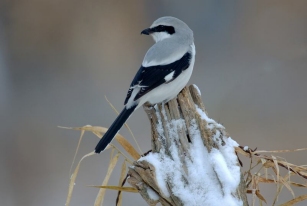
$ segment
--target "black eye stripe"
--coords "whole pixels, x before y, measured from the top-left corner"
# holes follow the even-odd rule
[[[173,26],[171,26],[159,25],[151,29],[153,33],[154,32],[165,32],[171,35],[175,33],[175,30]]]

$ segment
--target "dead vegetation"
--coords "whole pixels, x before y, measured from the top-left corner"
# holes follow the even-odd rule
[[[274,155],[278,153],[297,152],[307,150],[307,148],[292,150],[284,150],[268,151],[254,150],[247,147],[243,147],[239,146],[235,150],[238,155],[238,158],[246,158],[250,163],[248,168],[242,172],[246,188],[246,193],[251,196],[249,205],[263,205],[263,203],[272,202],[272,205],[289,206],[307,200],[307,194],[296,197],[292,188],[293,187],[306,188],[307,186],[304,182],[307,178],[307,167],[304,165],[300,166],[286,161],[282,158]],[[108,189],[118,191],[118,196],[116,202],[117,206],[122,206],[122,192],[128,192],[139,193],[141,191],[133,187],[128,186],[124,186],[127,179],[127,169],[136,161],[140,158],[142,153],[139,148],[139,152],[121,135],[117,133],[115,140],[122,146],[123,150],[119,149],[112,144],[107,147],[111,150],[111,153],[107,173],[101,185],[93,186],[99,188],[99,190],[94,205],[98,206],[102,205],[105,198],[105,191]],[[101,138],[108,128],[87,125],[83,127],[60,127],[67,129],[80,130],[81,134],[78,145],[76,149],[75,158],[81,144],[81,141],[85,132],[90,132]],[[73,191],[78,174],[81,162],[88,157],[95,154],[94,152],[90,152],[82,157],[75,168],[71,176],[67,198],[65,206],[69,206],[72,198]],[[269,200],[264,197],[260,190],[260,184],[262,188],[267,184],[273,184],[276,188],[276,196]],[[108,185],[108,182],[115,167],[120,159],[121,165],[121,170],[120,177],[118,177],[118,185]],[[278,203],[278,198],[284,188],[294,197],[292,199],[282,204]],[[290,180],[295,176],[300,177],[302,182],[294,182]],[[126,126],[131,131],[127,124]],[[73,166],[75,159],[74,159],[72,165]],[[281,175],[285,173],[287,175]]]
[[[252,195],[252,201],[251,205],[255,205],[256,199],[257,197],[260,205],[267,203],[266,199],[262,195],[259,188],[261,183],[275,184],[276,188],[276,192],[272,205],[277,205],[278,198],[282,190],[286,188],[293,197],[293,199],[280,205],[281,206],[291,206],[303,201],[307,199],[307,195],[304,195],[296,197],[292,188],[293,185],[295,187],[306,188],[307,186],[306,184],[299,183],[291,181],[291,177],[296,176],[301,177],[302,183],[307,177],[307,168],[305,165],[299,166],[288,162],[284,159],[272,154],[292,152],[306,151],[307,148],[298,149],[292,150],[279,150],[269,151],[259,150],[259,151],[246,148],[240,146],[236,148],[236,152],[250,159],[250,163],[248,171],[244,171],[245,182],[247,187],[247,193]],[[286,175],[282,176],[281,174],[281,170],[285,170]]]

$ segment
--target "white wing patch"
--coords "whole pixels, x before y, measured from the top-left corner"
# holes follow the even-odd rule
[[[173,79],[173,74],[174,76],[175,71],[172,72],[164,77],[164,80],[167,82]]]

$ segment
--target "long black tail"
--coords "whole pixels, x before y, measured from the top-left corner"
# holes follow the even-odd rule
[[[128,109],[124,108],[117,118],[115,120],[99,142],[95,148],[95,152],[98,153],[99,153],[104,150],[107,146],[112,140],[117,133],[121,128],[126,121],[135,109],[138,106],[136,105]]]

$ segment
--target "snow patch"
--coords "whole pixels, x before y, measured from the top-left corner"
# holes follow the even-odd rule
[[[201,92],[197,85],[193,84],[193,86],[197,91],[199,94],[200,96],[201,94]]]
[[[143,157],[142,157],[137,161],[142,161],[144,160],[148,162],[154,166],[156,175],[157,184],[161,191],[164,196],[168,197],[170,196],[166,183],[167,177],[167,173],[163,171],[166,169],[167,165],[163,165],[169,161],[167,160],[165,160],[160,153],[149,153],[147,156]]]
[[[147,187],[147,193],[150,199],[155,200],[159,200],[159,197],[157,193],[149,187]]]
[[[207,125],[209,129],[213,129],[214,127],[218,129],[225,129],[225,128],[222,124],[218,123],[214,120],[208,117],[206,113],[196,105],[195,105],[197,113],[198,112],[202,119],[204,119],[207,123],[209,125]]]
[[[233,148],[239,145],[229,137],[224,136],[217,129],[213,139],[217,143],[218,149],[213,148],[210,153],[204,145],[196,120],[192,120],[188,129],[191,141],[189,148],[188,154],[180,154],[177,145],[180,145],[178,133],[178,129],[186,130],[185,122],[183,119],[173,120],[167,125],[170,148],[162,148],[159,153],[149,153],[146,157],[141,157],[139,161],[145,160],[154,166],[158,186],[160,189],[159,193],[166,197],[170,196],[169,186],[173,194],[179,198],[185,206],[197,206],[201,205],[216,206],[224,205],[231,206],[240,206],[244,203],[235,197],[233,197],[240,182],[240,168],[237,163],[237,157]],[[206,122],[208,127],[223,128],[225,127],[207,116],[206,113],[196,106],[197,111]],[[162,118],[158,111],[156,112],[158,120],[157,129],[160,141],[165,141],[162,124]],[[155,191],[149,188],[148,193],[152,199],[159,198]],[[162,114],[166,119],[166,113],[163,106]],[[182,161],[185,162],[186,168],[182,165]],[[170,184],[166,184],[167,180]]]

